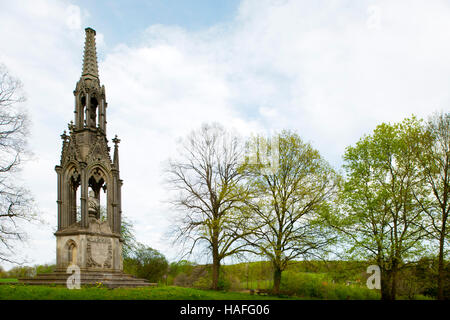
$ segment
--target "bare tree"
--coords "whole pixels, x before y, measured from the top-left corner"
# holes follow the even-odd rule
[[[0,260],[11,262],[17,262],[10,257],[14,252],[13,243],[17,240],[23,240],[25,234],[21,230],[19,224],[21,220],[30,221],[33,217],[31,210],[32,200],[28,191],[17,183],[16,174],[19,170],[24,156],[26,153],[26,144],[28,121],[26,112],[18,105],[25,100],[21,91],[22,85],[20,81],[9,74],[8,71],[4,65],[0,65]]]
[[[205,245],[212,256],[212,288],[217,290],[221,263],[223,259],[232,255],[238,254],[244,250],[245,244],[241,241],[244,228],[240,228],[245,222],[246,217],[243,213],[243,199],[248,195],[248,190],[242,185],[243,175],[240,168],[244,150],[239,138],[235,135],[228,132],[218,124],[203,125],[200,130],[194,131],[182,141],[179,159],[169,161],[169,165],[167,170],[168,184],[177,193],[171,203],[182,212],[175,224],[175,240],[189,246],[188,252],[192,253],[195,247]]]
[[[444,259],[445,245],[448,240],[449,231],[447,226],[450,209],[450,113],[442,114],[434,114],[429,120],[421,137],[419,146],[416,150],[415,155],[419,169],[427,186],[427,192],[421,195],[416,193],[415,196],[428,216],[430,223],[426,231],[428,231],[432,238],[437,239],[439,244],[438,263],[438,299],[444,300]]]
[[[290,263],[296,259],[311,257],[321,253],[331,242],[333,238],[330,233],[326,232],[321,213],[327,209],[329,200],[331,200],[336,191],[337,176],[331,168],[321,157],[318,151],[312,148],[310,144],[304,143],[297,134],[288,131],[284,131],[271,139],[278,137],[279,145],[273,145],[272,148],[279,148],[279,152],[270,152],[279,155],[279,159],[272,159],[272,163],[278,163],[278,169],[274,165],[272,171],[262,170],[263,164],[248,164],[247,171],[252,192],[252,196],[248,204],[253,215],[250,223],[247,227],[251,235],[245,237],[254,253],[263,255],[269,258],[273,266],[273,293],[278,294],[280,287],[282,273]],[[258,154],[258,158],[265,158],[263,154]]]

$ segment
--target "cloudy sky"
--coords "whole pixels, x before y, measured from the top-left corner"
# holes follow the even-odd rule
[[[31,190],[44,225],[26,225],[30,241],[17,246],[17,252],[31,263],[51,263],[55,261],[56,175],[53,168],[60,160],[61,140],[59,136],[73,117],[73,91],[81,73],[84,27],[96,29],[100,79],[105,86],[108,105],[108,139],[117,134],[122,141],[120,145],[123,213],[135,223],[137,240],[161,251],[171,260],[176,259],[177,250],[163,237],[170,223],[171,210],[165,203],[166,191],[162,185],[162,166],[167,158],[174,154],[177,139],[206,122],[216,121],[245,135],[256,133],[268,134],[282,128],[294,129],[307,141],[311,142],[332,165],[339,168],[344,150],[381,122],[395,122],[412,115],[426,117],[435,111],[450,110],[450,3],[446,1],[382,1],[231,0],[223,1],[198,0],[96,1],[54,1],[48,0],[18,1],[0,0],[0,61],[23,82],[32,123],[29,146],[34,156],[24,167],[21,181]]]

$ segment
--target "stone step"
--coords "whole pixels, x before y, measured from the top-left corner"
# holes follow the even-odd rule
[[[118,282],[137,283],[150,284],[150,282],[146,281],[139,280],[121,279],[106,280],[98,279],[81,279],[79,280],[83,283],[90,283],[94,284],[98,282],[106,283],[113,282]],[[67,279],[57,278],[44,279],[38,278],[34,278],[36,279],[20,279],[21,284],[22,283],[29,283],[34,282],[32,283],[49,282],[59,282],[64,283],[68,280]]]
[[[144,287],[157,286],[157,284],[155,283],[132,282],[127,282],[111,281],[113,282],[108,282],[102,283],[102,285],[108,288],[131,287]],[[52,286],[56,285],[57,286],[67,286],[66,281],[26,281],[28,282],[24,282],[24,284],[29,285],[35,285]],[[87,282],[81,281],[80,285],[83,286],[94,286],[98,283],[94,282]]]
[[[80,276],[81,279],[93,279],[114,280],[126,280],[133,281],[138,280],[146,282],[150,282],[149,281],[145,279],[141,279],[124,275],[101,275],[85,274],[81,273]],[[71,275],[69,274],[46,274],[42,275],[40,274],[33,278],[29,278],[32,279],[66,279]]]
[[[90,272],[80,272],[80,285],[95,285],[100,282],[105,286],[110,288],[119,287],[133,287],[152,286],[156,286],[156,283],[151,283],[146,279],[137,278],[128,274],[118,272],[112,273]],[[66,281],[70,274],[56,271],[52,273],[39,274],[33,278],[25,278],[19,279],[19,282],[27,285],[66,285]]]
[[[142,280],[136,279],[109,279],[89,278],[80,278],[80,281],[85,282],[93,282],[91,283],[100,282],[110,282],[114,281],[119,282],[134,282],[145,283],[149,283],[149,281]],[[61,281],[65,282],[68,278],[34,278],[32,279],[21,279],[18,281],[23,282],[31,282],[42,281],[46,282],[53,281]]]
[[[133,283],[125,282],[121,283],[115,282],[111,282],[113,283],[107,283],[103,284],[105,287],[110,288],[125,288],[134,287],[132,288],[141,287],[146,287],[157,286],[157,284],[155,283]],[[66,282],[32,282],[26,283],[26,285],[30,285],[55,286],[66,286]],[[79,285],[83,286],[88,285],[88,286],[95,285],[95,283],[83,283],[83,282]]]
[[[89,275],[101,276],[105,275],[118,276],[126,276],[132,278],[137,278],[134,276],[129,274],[116,272],[110,272],[112,273],[104,272],[85,272],[81,271],[80,274]],[[70,275],[70,273],[62,272],[53,272],[49,273],[40,273],[35,276],[37,276],[59,275],[63,276],[64,275]]]

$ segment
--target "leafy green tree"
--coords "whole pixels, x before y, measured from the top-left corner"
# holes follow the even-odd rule
[[[156,250],[141,244],[139,244],[135,250],[124,260],[124,270],[141,278],[145,278],[151,282],[157,282],[162,280],[163,276],[167,274],[168,268],[168,262],[163,254]]]
[[[244,177],[240,169],[244,153],[244,149],[238,137],[217,124],[210,125],[205,124],[198,130],[192,132],[186,139],[182,140],[178,158],[170,160],[166,171],[168,185],[174,192],[172,203],[180,214],[174,223],[174,234],[175,242],[180,243],[183,247],[188,246],[187,253],[192,253],[194,249],[199,247],[205,249],[212,256],[212,288],[217,290],[221,263],[224,258],[238,254],[244,249],[245,244],[241,241],[244,229],[239,227],[243,222],[244,218],[242,214],[243,200],[248,192],[246,188],[242,183]]]
[[[271,154],[278,155],[279,159],[270,159],[279,166],[272,166],[272,170],[267,170],[263,161],[253,164],[248,164],[246,171],[249,183],[252,188],[252,196],[247,202],[251,215],[247,225],[247,230],[251,230],[251,234],[246,238],[254,253],[263,255],[269,258],[273,266],[273,291],[278,294],[280,286],[282,273],[287,267],[289,262],[301,257],[306,258],[317,254],[328,246],[332,239],[323,225],[322,213],[329,209],[329,202],[334,197],[337,187],[338,176],[314,148],[309,144],[302,141],[298,134],[287,131],[273,137],[278,139],[278,145],[272,145],[279,151],[269,150]],[[259,159],[265,156],[260,152],[257,158]],[[258,137],[254,143],[263,139]],[[262,152],[266,152],[266,148],[262,148]]]
[[[329,222],[346,236],[350,248],[349,253],[355,258],[364,259],[375,262],[381,268],[381,297],[388,300],[396,298],[397,280],[398,272],[407,262],[421,253],[421,243],[424,238],[422,209],[415,200],[415,195],[423,195],[426,191],[415,163],[415,151],[420,140],[421,124],[415,117],[393,125],[384,123],[376,127],[372,135],[363,136],[354,146],[347,147],[344,157],[344,168],[346,172],[346,179],[341,192],[341,207]]]
[[[8,274],[3,268],[4,267],[0,266],[0,279],[3,278],[7,278]]]
[[[425,127],[421,137],[419,146],[416,150],[415,155],[418,167],[426,184],[428,192],[421,194],[417,194],[416,198],[428,216],[430,222],[426,229],[434,240],[436,238],[439,244],[438,263],[438,299],[444,299],[444,280],[446,275],[444,274],[445,246],[448,241],[449,229],[447,225],[450,211],[450,113],[434,114],[429,120]]]
[[[182,261],[174,262],[170,263],[168,275],[172,276],[173,278],[177,276],[177,275],[181,273],[190,274],[196,265],[195,263],[185,260],[180,260]]]
[[[135,235],[134,226],[131,220],[129,220],[126,216],[122,216],[121,225],[121,234],[123,241],[122,250],[122,254],[123,258],[127,258],[131,256],[136,249],[138,248],[139,244],[136,239]]]
[[[35,265],[34,267],[35,271],[35,274],[51,273],[54,272],[56,265],[42,264],[44,265]]]
[[[15,279],[22,278],[26,278],[33,277],[36,275],[36,271],[33,267],[25,266],[18,266],[11,268],[8,272],[8,277],[11,278],[17,278]]]

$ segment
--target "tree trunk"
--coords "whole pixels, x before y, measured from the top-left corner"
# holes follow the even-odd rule
[[[274,268],[273,279],[273,292],[275,295],[279,294],[281,281],[282,271],[279,267],[275,266]]]
[[[219,281],[220,265],[219,252],[218,245],[217,243],[213,243],[213,249],[212,247],[213,254],[212,273],[212,288],[213,290],[217,290],[220,288],[218,287]]]
[[[391,281],[391,276],[389,271],[383,270],[382,269],[381,276],[381,300],[392,300],[392,296]]]
[[[397,267],[394,267],[394,270],[392,271],[391,280],[391,300],[396,300],[396,296],[397,282]]]
[[[438,266],[438,286],[437,299],[440,300],[444,300],[444,287],[443,289],[444,281],[443,282],[444,274],[444,247],[445,237],[444,239],[445,231],[445,221],[444,223],[440,237],[439,249]]]

